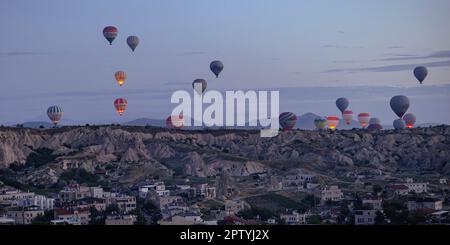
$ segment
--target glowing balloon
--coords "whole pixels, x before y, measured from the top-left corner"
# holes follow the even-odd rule
[[[116,109],[120,116],[122,116],[125,111],[125,110],[127,106],[127,100],[123,98],[119,98],[114,101],[114,105]]]
[[[127,76],[125,72],[123,71],[117,71],[115,74],[115,78],[117,82],[120,85],[118,86],[122,86],[127,78]]]
[[[416,116],[413,114],[411,113],[409,113],[404,115],[403,120],[405,121],[407,128],[413,128],[415,123],[416,123]]]
[[[370,117],[370,114],[368,113],[361,113],[359,114],[358,115],[358,120],[362,127],[364,128],[368,125]]]
[[[327,122],[328,128],[333,130],[336,129],[337,125],[338,125],[340,120],[339,117],[333,116],[328,116],[327,118]]]

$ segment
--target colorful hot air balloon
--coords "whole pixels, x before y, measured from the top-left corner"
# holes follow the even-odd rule
[[[397,119],[393,121],[393,125],[395,129],[404,129],[406,128],[406,124],[404,120],[402,119]]]
[[[345,110],[342,114],[344,122],[348,125],[350,125],[353,119],[354,114],[353,111],[349,110]]]
[[[369,124],[369,125],[374,124],[380,124],[381,126],[381,120],[379,118],[375,117],[371,118],[370,117]]]
[[[413,72],[415,77],[416,77],[416,78],[420,83],[421,85],[423,81],[424,81],[428,74],[428,72],[427,68],[423,66],[418,66],[420,67],[416,67]]]
[[[210,63],[210,67],[211,71],[215,74],[216,78],[217,78],[223,69],[224,67],[223,63],[221,61],[215,60],[217,61],[214,61]]]
[[[114,105],[116,109],[120,116],[122,116],[127,106],[127,100],[123,98],[119,98],[114,101]]]
[[[366,128],[369,130],[381,130],[384,128],[379,124],[371,124]]]
[[[368,125],[370,117],[370,114],[368,113],[361,113],[359,114],[358,115],[358,120],[362,127],[364,128]]]
[[[318,130],[322,130],[326,128],[327,124],[327,120],[322,118],[316,118],[314,121],[315,126]]]
[[[349,104],[349,100],[346,98],[341,97],[336,100],[336,105],[341,112],[342,113],[348,108]]]
[[[47,114],[49,118],[55,126],[59,123],[60,120],[63,115],[63,111],[62,108],[56,105],[52,106],[50,106],[47,110]]]
[[[280,114],[279,119],[279,123],[283,130],[284,131],[292,130],[296,124],[297,120],[297,116],[294,113],[290,112],[284,112]]]
[[[404,119],[407,128],[413,128],[416,121],[416,116],[414,114],[410,113],[403,115],[403,121]]]
[[[195,79],[192,84],[192,85],[194,89],[197,93],[201,94],[206,90],[207,86],[207,84],[206,80],[202,79]],[[196,89],[195,85],[197,84],[201,86],[201,87]]]
[[[125,72],[123,71],[117,71],[115,74],[115,78],[117,82],[120,85],[118,86],[122,86],[125,81],[127,78],[127,76]]]
[[[181,115],[170,115],[166,120],[166,124],[168,128],[182,128],[184,124],[183,116]]]
[[[400,118],[402,118],[407,111],[409,107],[410,103],[408,97],[402,95],[399,95],[392,97],[390,101],[390,105],[395,114]]]
[[[112,26],[108,26],[103,29],[103,34],[106,39],[107,39],[110,44],[111,46],[112,44],[112,43],[117,36],[118,34],[118,29],[116,27]]]
[[[327,122],[328,128],[333,130],[336,129],[337,125],[338,125],[340,120],[339,117],[333,116],[328,116],[327,118]]]
[[[139,43],[139,38],[136,36],[129,36],[127,39],[127,43],[128,45],[132,50],[134,52]]]

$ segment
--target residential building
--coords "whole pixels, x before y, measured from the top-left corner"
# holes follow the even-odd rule
[[[382,210],[382,198],[379,196],[371,195],[369,195],[362,198],[362,202],[363,206],[368,206],[372,209],[377,210]]]
[[[135,215],[109,215],[105,220],[105,225],[133,225],[136,221],[137,219]]]
[[[443,209],[443,200],[434,198],[414,198],[413,200],[409,200],[407,203],[408,210],[411,211],[427,209],[437,211],[439,211]]]
[[[145,198],[149,192],[150,191],[154,191],[156,192],[158,196],[168,196],[170,195],[170,191],[166,189],[164,182],[155,182],[155,183],[147,185],[141,186],[138,191],[139,193],[139,197],[141,198]]]
[[[26,225],[27,225],[31,224],[34,219],[40,215],[44,215],[44,211],[40,209],[36,208],[13,208],[7,211],[7,216],[9,219],[13,219],[15,222],[15,224]]]
[[[25,207],[23,208],[30,207],[37,207],[42,210],[51,210],[55,207],[54,206],[55,199],[51,198],[48,198],[42,195],[34,195],[36,196],[31,196],[24,199],[18,200],[16,204],[19,207]]]
[[[58,208],[54,210],[54,214],[55,220],[51,223],[55,224],[62,223],[73,225],[88,225],[90,221],[90,213],[89,209],[81,209],[71,210],[62,208]]]
[[[335,185],[331,185],[333,186],[325,186],[321,188],[319,188],[315,191],[315,195],[319,197],[321,200],[321,202],[332,201],[336,202],[339,201],[343,200],[343,192]]]
[[[112,199],[112,203],[118,204],[117,205],[120,211],[124,213],[128,213],[136,209],[136,199],[134,196],[122,195],[118,195]]]
[[[291,225],[307,224],[306,223],[306,214],[301,214],[296,211],[292,211],[291,213],[283,214],[280,215],[281,220],[283,220],[286,224]]]
[[[375,224],[376,213],[379,211],[375,210],[356,210],[355,213],[355,225],[371,225]]]
[[[162,220],[158,221],[158,224],[163,225],[188,225],[203,224],[203,219],[201,218],[201,214],[193,212],[184,212],[186,213],[179,214],[172,217],[168,220]]]

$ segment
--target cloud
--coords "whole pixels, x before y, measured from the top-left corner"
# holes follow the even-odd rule
[[[395,61],[410,60],[427,59],[446,58],[450,58],[450,50],[441,50],[443,51],[439,51],[431,53],[427,55],[422,55],[402,54],[387,54],[387,56],[391,56],[391,57],[373,60],[376,61]]]
[[[399,46],[393,45],[395,46],[390,46],[386,48],[389,49],[400,49],[405,47]]]
[[[395,65],[379,66],[371,67],[355,68],[333,69],[327,70],[323,72],[325,73],[348,72],[350,73],[357,72],[393,72],[400,71],[411,70],[418,65],[422,65],[428,67],[450,67],[450,60],[446,60],[444,61],[432,62],[420,64],[403,64]]]
[[[9,52],[0,52],[0,56],[26,56],[43,55],[47,55],[50,53],[46,52],[41,52],[23,51],[13,51]]]
[[[199,51],[188,51],[186,52],[178,53],[177,56],[185,56],[200,55],[205,54],[205,52]]]
[[[321,47],[326,48],[346,48],[346,46],[335,45],[329,44],[328,45],[324,45]]]

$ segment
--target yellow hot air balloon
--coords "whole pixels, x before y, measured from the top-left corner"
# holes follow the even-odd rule
[[[127,76],[125,72],[123,71],[117,71],[115,74],[115,78],[117,82],[120,85],[118,86],[122,86],[125,81],[127,78]]]

